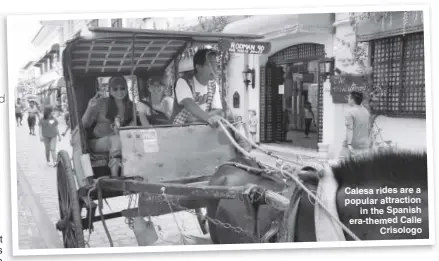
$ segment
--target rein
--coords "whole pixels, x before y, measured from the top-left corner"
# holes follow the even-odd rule
[[[336,217],[332,214],[322,201],[311,191],[308,189],[298,177],[298,176],[289,172],[285,170],[287,166],[285,163],[279,168],[270,164],[261,162],[241,147],[230,134],[225,125],[226,125],[231,129],[243,139],[254,147],[260,150],[266,154],[277,159],[282,159],[279,157],[274,155],[266,150],[262,148],[242,134],[229,122],[225,119],[221,118],[218,122],[219,125],[225,133],[228,138],[235,148],[239,151],[245,156],[255,161],[260,165],[271,170],[279,172],[283,175],[286,180],[292,180],[308,194],[311,198],[315,200],[316,204],[319,204],[338,225],[341,226],[344,231],[356,241],[360,241],[359,237],[357,236]],[[324,169],[326,166],[322,163],[320,163]],[[290,162],[292,161],[286,160],[284,160]]]

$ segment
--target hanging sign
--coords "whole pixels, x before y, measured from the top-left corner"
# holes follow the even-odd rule
[[[278,94],[282,94],[282,96],[285,92],[285,90],[284,85],[279,85],[279,89]]]
[[[219,49],[223,51],[227,51],[231,53],[237,53],[258,54],[268,54],[270,51],[271,47],[271,43],[269,42],[257,42],[241,40],[240,41],[224,40],[224,39],[219,41]]]
[[[341,76],[337,76],[331,77],[331,87],[330,92],[332,96],[333,102],[340,104],[348,102],[348,95],[353,91],[362,92],[366,92],[368,88],[368,76],[359,75],[345,75]]]

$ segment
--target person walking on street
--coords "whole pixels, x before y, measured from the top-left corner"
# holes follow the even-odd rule
[[[46,159],[48,166],[56,166],[56,152],[57,136],[59,141],[61,141],[61,136],[59,132],[58,126],[58,122],[54,116],[54,112],[52,107],[45,107],[43,117],[39,122],[39,133],[40,139],[43,143],[44,141]],[[52,156],[52,164],[50,161],[50,156]]]
[[[255,109],[250,111],[249,127],[249,131],[251,135],[252,141],[256,143],[256,137],[258,122],[258,120]]]
[[[27,109],[28,117],[27,119],[29,128],[29,134],[35,136],[35,132],[36,118],[40,119],[39,111],[36,105],[36,102],[32,101],[30,101],[29,104],[30,107]]]
[[[15,114],[17,126],[22,126],[22,121],[24,108],[24,104],[22,103],[20,98],[17,98],[17,101],[15,105]]]
[[[349,94],[348,100],[348,104],[352,107],[347,113],[345,117],[346,135],[343,145],[344,149],[346,152],[344,156],[357,156],[361,154],[366,153],[370,150],[371,145],[370,134],[370,114],[366,108],[362,105],[363,97],[363,93],[354,91]]]
[[[63,138],[65,136],[67,132],[70,128],[70,116],[68,110],[64,115],[64,119],[66,124],[66,128],[64,132],[62,134]]]
[[[312,110],[312,106],[310,102],[308,101],[306,101],[304,105],[304,111],[305,129],[305,138],[309,138],[310,128],[313,121],[316,128],[316,123],[314,114]]]

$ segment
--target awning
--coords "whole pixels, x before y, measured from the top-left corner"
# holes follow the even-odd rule
[[[50,90],[54,90],[59,89],[66,87],[66,83],[64,79],[64,77],[61,77],[59,78],[52,83],[49,88]]]
[[[230,33],[241,33],[260,34],[265,36],[264,40],[277,38],[293,34],[302,33],[332,33],[334,16],[330,13],[326,14],[298,14],[264,15],[257,15],[231,23],[224,28],[223,32]]]
[[[55,80],[51,80],[51,81],[45,83],[37,87],[36,93],[39,94],[41,94],[49,90],[49,89],[51,85],[51,84],[55,82]]]
[[[33,65],[33,66],[37,67],[41,67],[49,57],[58,52],[59,52],[60,48],[60,45],[58,44],[53,44],[50,49],[51,50],[46,51],[44,55],[39,58]]]
[[[367,19],[359,21],[357,25],[357,37],[358,41],[366,41],[400,35],[418,32],[423,32],[423,18],[422,11],[408,11],[406,12],[383,12],[382,17],[379,21],[367,20]],[[404,28],[404,13],[406,13],[406,25]]]

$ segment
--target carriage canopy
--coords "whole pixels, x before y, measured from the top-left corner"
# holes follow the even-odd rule
[[[174,60],[188,47],[195,43],[215,44],[224,41],[228,42],[230,46],[230,41],[240,41],[246,43],[263,38],[263,36],[255,35],[250,35],[215,33],[185,32],[179,31],[167,31],[123,28],[102,28],[92,27],[82,33],[79,37],[75,38],[68,42],[64,55],[64,68],[70,71],[75,75],[107,75],[119,73],[125,75],[134,72],[146,72],[152,70],[163,70]],[[265,48],[268,43],[264,43]]]

